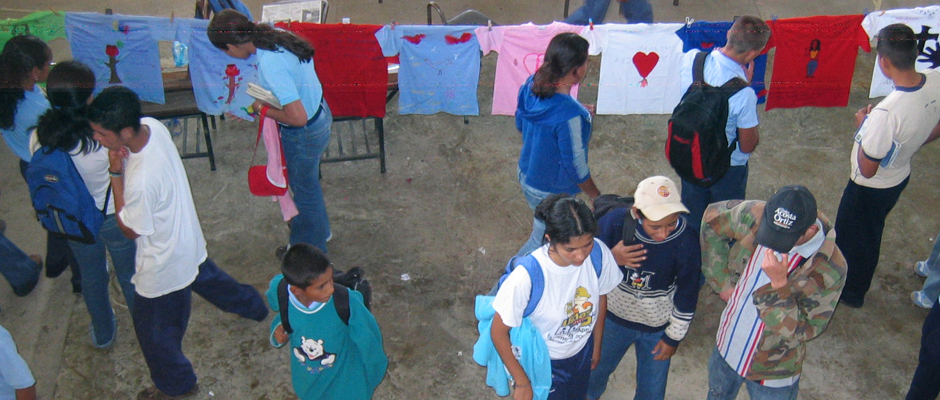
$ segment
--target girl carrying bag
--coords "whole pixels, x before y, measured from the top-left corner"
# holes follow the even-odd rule
[[[278,152],[280,156],[281,164],[281,169],[280,173],[283,177],[283,187],[276,184],[269,179],[268,174],[268,165],[254,165],[254,161],[265,124],[267,107],[263,107],[261,111],[257,138],[252,158],[248,172],[248,183],[250,192],[254,195],[259,196],[282,196],[286,194],[288,189],[288,183],[286,163],[282,149],[278,146]],[[277,124],[272,124],[275,128],[277,130]]]

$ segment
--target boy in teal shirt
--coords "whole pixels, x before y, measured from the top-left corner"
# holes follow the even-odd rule
[[[290,342],[292,383],[297,396],[304,400],[322,399],[367,400],[384,377],[388,362],[382,343],[381,333],[375,319],[366,307],[359,292],[340,287],[339,290],[348,290],[348,321],[344,322],[338,313],[335,303],[332,264],[323,252],[310,244],[299,244],[290,247],[283,259],[282,274],[273,278],[266,294],[270,305],[275,314],[271,327],[270,343],[279,348]],[[282,324],[277,292],[281,280],[287,281],[288,303],[288,318],[292,333],[288,334]]]

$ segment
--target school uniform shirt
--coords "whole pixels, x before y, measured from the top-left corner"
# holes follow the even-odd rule
[[[34,129],[37,124],[39,117],[51,107],[49,102],[46,97],[44,92],[37,84],[30,90],[24,90],[24,98],[17,104],[14,116],[14,124],[10,129],[4,128],[0,130],[4,140],[7,145],[19,158],[27,163],[31,161],[32,153],[29,148],[29,142],[30,132]]]
[[[590,42],[590,55],[602,54],[596,110],[597,114],[671,114],[682,95],[675,79],[679,74],[683,43],[675,33],[683,24],[611,24],[597,25],[584,31],[582,35]]]
[[[342,321],[336,311],[333,297],[326,303],[312,303],[309,307],[304,305],[288,290],[289,304],[288,316],[293,332],[289,337],[289,345],[292,383],[295,392],[301,400],[368,400],[372,398],[373,392],[384,377],[388,362],[383,346],[381,332],[373,316],[364,305],[361,293],[349,289],[349,316],[348,325]],[[273,338],[274,329],[282,323],[277,295],[277,287],[284,275],[277,275],[270,283],[266,296],[274,315],[271,325],[271,345],[282,347]]]
[[[866,52],[871,52],[871,47],[867,36],[860,24],[864,15],[843,15],[782,19],[769,22],[773,33],[766,48],[776,47],[773,71],[766,109],[808,107],[843,107],[847,106],[859,46]]]
[[[910,175],[911,169],[910,161],[913,154],[919,150],[940,120],[940,70],[928,70],[923,73],[924,79],[921,85],[913,87],[898,87],[874,107],[858,129],[850,156],[852,169],[850,179],[861,186],[881,189],[895,187]],[[866,156],[880,162],[874,177],[866,178],[859,173],[857,153],[860,145]]]
[[[386,109],[386,97],[388,86],[388,65],[374,34],[382,27],[378,25],[330,24],[299,23],[294,22],[290,24],[278,23],[278,27],[286,29],[307,40],[315,49],[314,59],[318,77],[323,87],[324,97],[329,105],[333,117],[384,117]]]
[[[918,55],[915,65],[917,71],[922,72],[927,69],[935,69],[940,67],[940,42],[937,37],[940,33],[940,5],[933,6],[872,12],[867,15],[862,22],[862,26],[867,33],[870,39],[874,39],[880,30],[889,25],[896,23],[902,23],[912,28],[918,40]],[[876,62],[873,69],[872,81],[870,88],[870,98],[888,95],[893,89],[893,82],[885,77]]]
[[[742,377],[747,377],[763,333],[765,325],[761,318],[761,314],[754,302],[754,292],[759,288],[770,283],[770,279],[761,267],[766,248],[758,244],[755,250],[737,282],[724,310],[721,315],[717,337],[717,348],[724,360]],[[816,223],[820,230],[809,241],[792,249],[789,253],[788,273],[802,265],[803,260],[813,257],[825,240],[824,228],[818,219]],[[787,387],[798,381],[800,374],[785,378],[759,381],[764,387]]]
[[[498,53],[494,82],[492,115],[514,115],[517,105],[517,92],[528,77],[533,75],[542,63],[549,43],[554,36],[563,33],[579,33],[586,28],[557,21],[547,25],[536,25],[530,22],[522,25],[482,27],[476,29],[481,51],[486,55],[493,51]],[[572,87],[570,95],[577,100],[578,84]]]
[[[65,12],[39,11],[30,14],[20,19],[8,19],[0,21],[0,50],[4,47],[7,41],[13,37],[24,34],[30,34],[46,42],[59,38],[65,38]]]
[[[725,47],[727,40],[727,32],[734,22],[718,22],[696,21],[679,28],[676,33],[683,41],[683,53],[694,49],[705,51],[710,51],[715,48]],[[753,60],[754,73],[749,86],[757,93],[757,104],[763,104],[766,100],[766,92],[765,81],[767,58],[767,47],[759,56]]]
[[[384,26],[375,35],[386,57],[400,54],[399,87],[399,114],[434,114],[440,112],[446,112],[455,115],[479,115],[479,107],[477,97],[480,67],[480,47],[474,31],[475,26],[425,26],[421,25],[407,26]]]
[[[164,105],[165,101],[158,40],[174,40],[177,27],[166,18],[114,15],[106,15],[95,13],[66,13],[66,30],[74,60],[85,63],[96,75],[96,94],[105,88],[116,85],[122,85],[134,91],[142,100]]]
[[[28,365],[18,353],[17,347],[11,335],[4,327],[0,326],[0,399],[5,400],[12,400],[16,399],[15,391],[18,389],[24,389],[34,385],[36,383]]]
[[[314,59],[303,62],[295,55],[286,49],[279,47],[277,51],[258,49],[256,53],[260,78],[260,85],[274,94],[282,106],[300,100],[306,112],[308,119],[312,119],[319,109],[323,96],[323,89],[315,70]]]
[[[136,239],[137,249],[135,262],[136,272],[131,280],[138,294],[147,298],[155,298],[184,288],[194,281],[198,272],[198,266],[207,259],[206,244],[192,197],[188,178],[177,149],[166,126],[151,117],[143,117],[140,124],[149,128],[151,133],[147,145],[137,153],[130,152],[125,165],[124,184],[125,205],[118,215],[123,224],[140,236]]]
[[[257,83],[259,79],[258,74],[257,57],[253,54],[247,59],[239,59],[229,56],[212,45],[205,31],[209,21],[202,19],[177,19],[178,23],[176,34],[176,40],[188,46],[190,55],[189,70],[197,107],[201,111],[210,115],[220,115],[228,113],[245,120],[254,121],[254,116],[248,113],[247,108],[256,100],[246,93],[249,82]]]
[[[548,253],[549,243],[530,253],[536,257],[544,276],[544,290],[538,304],[528,317],[539,331],[546,343],[551,360],[560,360],[572,357],[583,349],[590,338],[597,318],[601,295],[605,295],[615,289],[622,280],[623,274],[616,265],[612,255],[603,243],[595,239],[594,246],[602,246],[603,266],[599,278],[589,257],[579,266],[560,266],[552,261]],[[525,268],[515,268],[500,287],[493,302],[493,307],[507,326],[513,328],[521,325],[524,312],[533,286]]]

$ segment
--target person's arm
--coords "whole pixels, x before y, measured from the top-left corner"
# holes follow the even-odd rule
[[[110,164],[109,169],[112,192],[114,203],[116,220],[120,229],[126,238],[133,240],[141,236],[132,229],[125,225],[120,215],[126,203],[125,203],[124,166],[124,160],[129,156],[129,151],[125,146],[118,150],[109,150],[109,160]]]
[[[513,400],[531,400],[533,397],[533,391],[530,380],[521,365],[512,353],[510,338],[509,334],[510,328],[504,324],[499,313],[495,313],[490,332],[493,343],[500,357],[513,379],[514,383]]]
[[[595,323],[592,333],[594,342],[591,365],[591,370],[595,369],[599,362],[601,357],[601,350],[603,343],[603,332],[606,320],[607,306],[607,295],[599,295],[599,306]]]
[[[929,143],[940,137],[940,122],[938,122],[938,123],[934,128],[931,133],[928,137],[924,144]]]
[[[286,105],[281,109],[277,109],[263,103],[258,99],[252,105],[252,109],[261,111],[261,107],[267,107],[266,116],[282,124],[295,127],[302,127],[306,125],[309,119],[305,109],[301,101],[297,100]]]
[[[589,177],[588,179],[583,182],[578,184],[579,188],[592,199],[596,198],[601,194],[599,190],[595,184],[593,178]]]
[[[750,128],[738,128],[738,139],[739,149],[744,153],[750,153],[754,151],[759,143],[759,136],[758,127],[756,126]]]
[[[702,255],[702,262],[701,269],[706,279],[706,283],[725,301],[729,298],[734,289],[738,275],[732,267],[730,257],[731,246],[732,242],[742,239],[748,234],[756,219],[750,209],[757,203],[750,201],[732,201],[717,202],[708,206],[704,214],[699,241]]]
[[[753,294],[753,300],[767,329],[779,335],[793,340],[808,341],[819,335],[827,326],[840,297],[844,283],[845,275],[844,261],[839,253],[834,255],[828,259],[817,252],[813,259],[806,261],[812,265],[802,267],[791,273],[781,286],[775,288],[773,284],[769,283],[755,290]],[[834,248],[834,235],[822,246]]]
[[[582,125],[583,123],[581,115],[576,115],[556,128],[557,136],[557,144],[562,162],[562,166],[572,181],[577,183],[578,187],[583,191],[592,199],[596,198],[600,193],[591,176],[589,168],[587,164],[587,151],[588,143],[582,142]]]
[[[675,352],[679,344],[687,334],[697,306],[701,268],[701,255],[695,231],[688,229],[682,234],[688,236],[677,238],[683,242],[680,255],[677,259],[678,271],[675,280],[676,290],[673,297],[673,306],[668,325],[664,331],[662,338],[653,350],[655,360],[668,360]]]
[[[15,392],[16,400],[37,400],[36,388],[35,384],[29,387],[21,389],[16,389]]]
[[[864,148],[860,145],[858,147],[858,151],[856,155],[859,172],[863,177],[868,178],[872,178],[876,173],[880,163],[881,159],[874,159],[870,157],[864,152]]]

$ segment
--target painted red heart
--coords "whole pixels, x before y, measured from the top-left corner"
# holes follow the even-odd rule
[[[649,73],[653,70],[658,63],[659,59],[659,55],[654,52],[647,53],[637,52],[633,57],[633,62],[639,74],[644,78],[648,77]]]
[[[451,35],[445,35],[445,42],[451,45],[469,42],[468,41],[472,38],[472,34],[468,32],[464,32],[460,37],[455,37]]]
[[[701,42],[700,47],[702,48],[700,49],[706,50],[711,48],[714,47],[715,43],[713,42]]]
[[[422,34],[416,34],[418,35],[410,36],[404,36],[404,39],[411,43],[415,44],[419,44],[426,35]]]
[[[523,57],[523,63],[528,75],[534,74],[544,61],[544,54],[540,53],[530,53]]]

